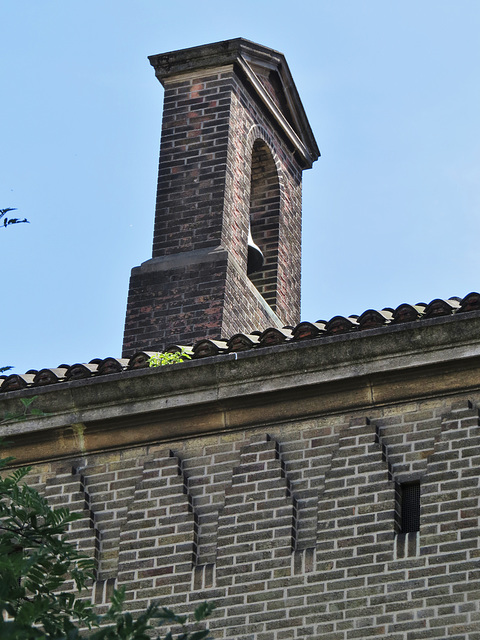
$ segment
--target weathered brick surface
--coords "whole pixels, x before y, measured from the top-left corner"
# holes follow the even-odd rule
[[[105,456],[88,466],[88,478],[84,475],[84,481],[88,491],[90,509],[94,515],[95,524],[101,546],[102,551],[98,559],[98,579],[104,581],[116,578],[118,571],[118,562],[120,531],[124,528],[128,509],[134,497],[135,488],[143,470],[143,464],[133,457],[118,452]]]
[[[211,623],[215,637],[238,640],[323,637],[327,640],[366,638],[478,640],[480,612],[480,431],[478,410],[473,403],[463,398],[430,400],[374,410],[370,415],[335,415],[299,422],[232,432],[122,451],[36,466],[30,477],[54,505],[67,505],[83,514],[73,535],[87,552],[97,556],[96,602],[103,603],[114,583],[126,586],[129,608],[139,610],[155,598],[182,611],[190,610],[198,600],[214,599],[218,606]],[[398,528],[396,483],[415,477],[421,481],[421,531],[402,536]]]
[[[79,513],[82,517],[70,524],[69,529],[77,544],[77,547],[95,559],[95,572],[98,576],[98,568],[100,537],[95,515],[92,509],[90,496],[86,486],[87,482],[82,467],[78,468],[76,464],[70,465],[59,463],[53,465],[52,473],[45,483],[44,495],[53,507],[66,507],[72,511]]]
[[[139,268],[133,270],[131,275],[124,345],[124,354],[131,354],[138,349],[162,350],[167,344],[189,344],[198,339],[220,337],[218,328],[222,323],[226,293],[227,255],[225,254],[212,261],[207,261],[202,263],[169,268],[159,271],[143,271]],[[191,339],[186,339],[187,333]]]
[[[153,249],[153,257],[218,246],[221,237],[231,101],[232,73],[229,69],[205,70],[203,75],[191,78],[185,77],[170,80],[165,84],[164,103]]]

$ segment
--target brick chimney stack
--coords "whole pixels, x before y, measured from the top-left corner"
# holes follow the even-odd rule
[[[123,352],[125,357],[137,350],[160,350],[170,344],[190,344],[205,337],[217,339],[238,333],[299,322],[300,308],[301,214],[301,182],[303,169],[310,168],[320,154],[284,57],[278,52],[240,38],[218,43],[153,56],[149,58],[165,92],[152,258],[132,270],[127,307]],[[247,248],[249,230],[265,257],[262,269],[247,276]]]

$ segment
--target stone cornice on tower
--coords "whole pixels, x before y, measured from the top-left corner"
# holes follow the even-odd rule
[[[302,169],[309,169],[318,158],[320,153],[285,57],[282,53],[242,38],[238,38],[210,44],[149,56],[150,62],[154,68],[156,76],[163,86],[171,79],[185,74],[192,75],[195,71],[235,64],[283,132],[293,144],[303,160]]]

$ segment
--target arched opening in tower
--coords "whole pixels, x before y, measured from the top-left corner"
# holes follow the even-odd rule
[[[249,275],[250,279],[273,310],[276,309],[277,299],[278,254],[280,201],[280,187],[278,174],[275,163],[270,150],[263,140],[257,139],[253,147],[251,169],[250,200],[250,228],[253,241],[261,251],[264,259],[262,264],[257,270],[253,269],[252,260],[255,260],[254,252],[251,252]]]

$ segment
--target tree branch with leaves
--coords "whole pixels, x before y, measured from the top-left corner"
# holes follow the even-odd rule
[[[108,612],[104,615],[97,615],[93,604],[85,595],[85,588],[91,585],[94,578],[93,561],[78,550],[68,537],[69,525],[82,516],[70,512],[67,508],[51,508],[46,500],[24,481],[29,471],[28,467],[5,474],[5,469],[13,458],[0,459],[0,613],[0,639],[5,640],[152,640],[209,640],[209,630],[197,626],[212,612],[213,604],[203,603],[194,610],[194,622],[190,624],[186,616],[179,616],[169,609],[153,602],[138,618],[123,610],[124,590],[115,590]],[[151,635],[164,625],[180,629],[175,635],[170,630],[163,636]],[[64,590],[67,583],[73,586],[73,590]]]
[[[17,210],[14,208],[7,208],[3,209],[0,209],[0,227],[6,228],[7,227],[14,224],[29,223],[29,222],[26,218],[22,219],[16,218],[8,218],[7,215],[9,212]]]

